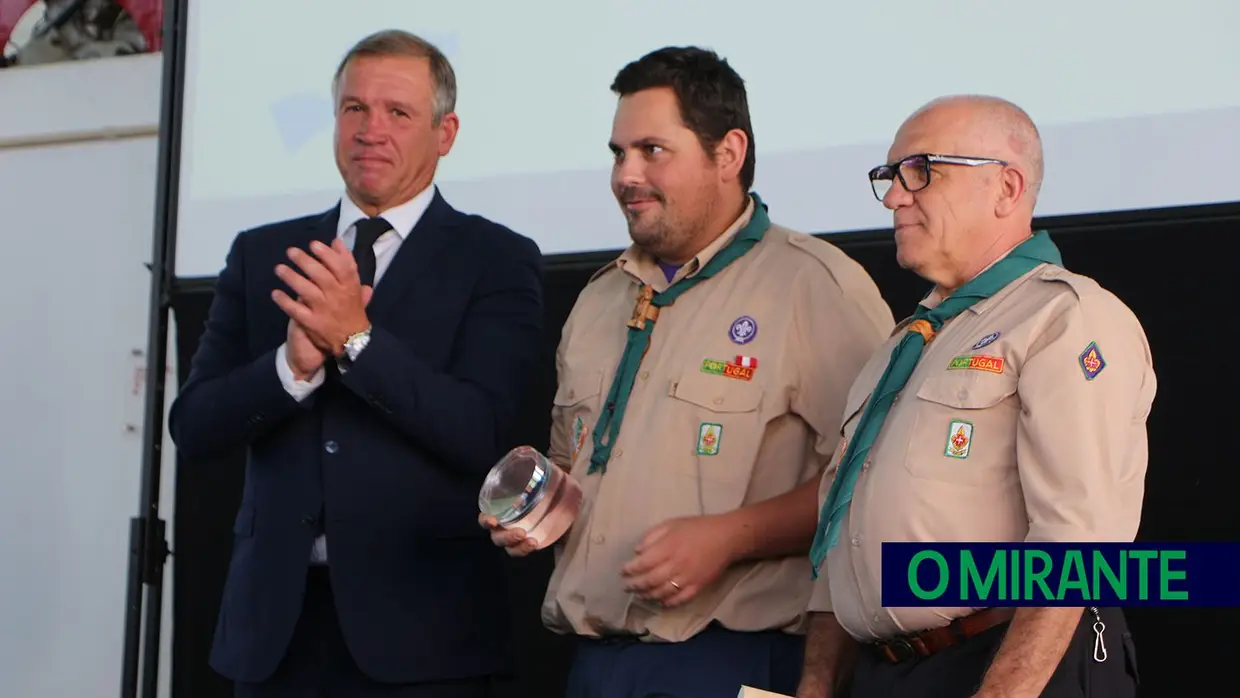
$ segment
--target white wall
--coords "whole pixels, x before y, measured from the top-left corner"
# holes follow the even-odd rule
[[[806,0],[597,0],[586,5],[576,0],[413,2],[406,0],[367,0],[365,12],[340,12],[338,0],[213,0],[190,3],[187,25],[184,130],[177,272],[183,276],[215,276],[238,230],[331,207],[340,196],[340,179],[332,158],[333,116],[329,79],[346,49],[369,32],[391,26],[413,31],[437,43],[452,62],[459,87],[460,134],[436,173],[436,182],[452,206],[496,220],[534,238],[545,255],[622,248],[631,244],[623,217],[608,186],[612,158],[606,147],[617,98],[607,88],[622,65],[659,46],[695,44],[717,49],[746,80],[758,167],[754,186],[780,224],[814,234],[890,228],[893,216],[873,198],[866,173],[886,159],[892,137],[906,116],[934,97],[962,93],[998,94],[1027,108],[1042,133],[1046,172],[1037,210],[1039,217],[1240,201],[1240,178],[1231,175],[1240,157],[1239,43],[1240,1],[1176,0],[1134,10],[1131,0],[1044,0],[1040,3],[904,0],[829,2]],[[284,27],[295,16],[296,39],[274,42],[270,34],[247,27]],[[983,59],[978,48],[1002,42],[1001,58]]]
[[[118,695],[122,660],[129,518],[138,513],[144,388],[134,381],[147,343],[149,271],[155,192],[161,56],[153,55],[0,71],[0,221],[3,225],[0,319],[4,340],[0,345],[0,578],[0,694],[3,698],[112,697]],[[171,628],[171,560],[166,572],[160,694],[167,695]],[[161,511],[171,530],[174,478],[173,449],[166,438]]]

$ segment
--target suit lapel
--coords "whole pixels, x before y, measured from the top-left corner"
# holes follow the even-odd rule
[[[305,248],[308,252],[310,242],[317,240],[328,246],[332,244],[336,236],[340,213],[340,205],[338,204],[314,219],[310,228],[310,236],[305,243]]]
[[[422,277],[455,238],[454,232],[460,214],[448,204],[436,189],[433,199],[426,211],[400,246],[394,258],[377,284],[367,311],[372,321],[378,320],[388,313],[409,290],[414,280]]]

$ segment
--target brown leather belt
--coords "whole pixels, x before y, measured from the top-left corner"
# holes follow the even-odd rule
[[[882,658],[893,663],[899,663],[919,658],[925,658],[954,645],[961,643],[1011,619],[1014,613],[1012,608],[988,608],[955,620],[946,626],[879,641],[872,643]]]

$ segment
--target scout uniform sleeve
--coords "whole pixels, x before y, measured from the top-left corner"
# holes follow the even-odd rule
[[[817,435],[815,448],[820,460],[815,470],[821,470],[837,446],[846,402],[850,388],[865,364],[890,335],[894,322],[891,312],[876,286],[860,266],[850,260],[845,260],[848,266],[832,269],[825,264],[805,269],[794,289],[794,320],[792,334],[787,341],[786,358],[798,367],[799,383],[791,398],[791,409],[805,420]],[[841,283],[835,274],[854,276]]]
[[[848,260],[829,266],[827,260],[819,258],[823,263],[804,272],[794,291],[795,317],[793,336],[788,339],[788,358],[798,362],[800,381],[792,397],[792,410],[801,416],[815,432],[815,450],[818,462],[806,469],[819,473],[819,508],[825,499],[839,455],[840,433],[849,390],[863,367],[889,336],[894,326],[894,318],[876,286],[860,266]],[[807,608],[813,613],[832,612],[828,575],[823,574],[814,580]],[[834,273],[850,275],[849,283],[840,283]]]
[[[1069,284],[1073,288],[1051,302],[1063,305],[1062,311],[1050,314],[1048,325],[1032,341],[1020,375],[1018,389],[1022,404],[1017,433],[1017,463],[1029,521],[1028,542],[1133,541],[1139,525],[1148,455],[1145,424],[1156,388],[1148,342],[1136,317],[1118,299],[1083,277],[1062,276],[1051,281]]]
[[[566,471],[570,471],[572,464],[571,451],[572,443],[570,427],[565,416],[565,410],[559,406],[560,401],[555,399],[551,412],[551,427],[548,451],[546,455],[555,464]],[[562,338],[556,352],[557,396],[563,388],[564,371],[563,366],[564,339]],[[563,331],[563,337],[567,337],[569,328],[567,323]]]

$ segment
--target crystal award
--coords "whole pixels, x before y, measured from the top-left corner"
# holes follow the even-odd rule
[[[495,517],[502,528],[522,528],[528,537],[535,540],[539,550],[552,545],[569,530],[578,514],[583,499],[579,484],[568,474],[535,449],[528,446],[520,446],[507,453],[489,472],[480,490],[479,505],[481,513]]]

